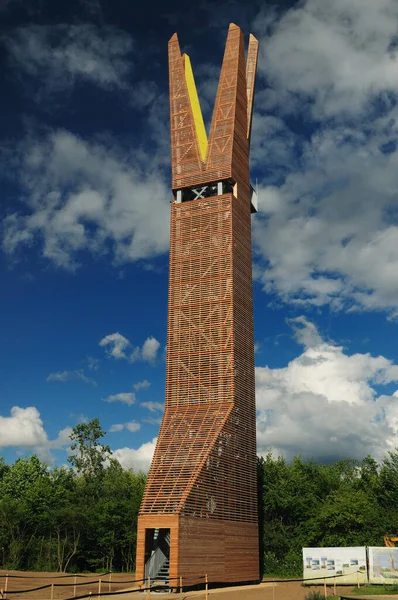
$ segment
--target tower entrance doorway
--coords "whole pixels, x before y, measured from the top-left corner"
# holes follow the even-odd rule
[[[168,583],[169,578],[170,550],[170,529],[164,528],[150,528],[145,530],[145,579],[153,581],[162,581]]]

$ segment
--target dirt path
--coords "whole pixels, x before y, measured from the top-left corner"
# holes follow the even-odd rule
[[[7,583],[7,600],[62,600],[68,598],[73,597],[76,590],[76,596],[78,596],[91,593],[95,600],[98,594],[99,586],[98,582],[100,575],[96,573],[76,577],[76,588],[74,588],[74,577],[60,577],[60,573],[43,573],[33,572],[10,571]],[[108,575],[101,578],[101,591],[106,593],[109,589],[109,580],[111,580],[111,592],[132,588],[135,577],[133,574],[112,574],[111,579]],[[5,588],[7,571],[0,570],[0,590]],[[48,586],[43,589],[28,592],[27,590],[44,586]],[[128,594],[122,596],[127,600]],[[50,584],[54,584],[53,592]],[[115,596],[108,596],[109,600]]]
[[[96,574],[88,574],[76,578],[76,587],[74,591],[74,577],[66,578],[60,578],[60,574],[48,573],[34,573],[13,571],[9,573],[8,588],[7,600],[62,600],[73,597],[76,590],[76,596],[92,593],[93,600],[97,600],[99,588],[98,580],[100,576]],[[209,590],[208,600],[304,600],[309,588],[303,586],[298,582],[273,583],[269,581],[257,585],[229,587]],[[137,589],[134,584],[134,574],[119,574],[113,573],[110,579],[109,575],[101,577],[101,595],[109,591],[109,580],[111,579],[110,587],[112,592],[121,591],[131,591],[131,593],[117,594],[110,596],[103,596],[103,600],[146,600],[148,594],[133,592]],[[151,593],[151,600],[179,599],[196,600],[206,600],[205,591],[194,591],[174,594]],[[337,586],[337,594],[349,593],[353,587],[350,586]],[[6,572],[0,570],[0,589],[4,589]],[[313,586],[309,589],[318,590],[323,594],[324,586]],[[42,586],[50,586],[43,589],[34,591],[31,589]],[[328,587],[328,593],[332,594],[334,588]],[[55,584],[52,591],[51,583]]]

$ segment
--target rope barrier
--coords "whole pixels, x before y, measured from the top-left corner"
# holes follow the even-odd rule
[[[111,596],[121,594],[134,593],[150,591],[156,591],[164,588],[165,586],[159,584],[148,587],[145,587],[134,590],[124,590],[120,591],[108,592],[101,593],[101,597],[104,596]],[[79,600],[92,597],[94,594],[91,593],[83,595],[67,598],[62,600]],[[179,578],[170,578],[167,581],[175,580]],[[139,580],[142,581],[144,580]],[[174,586],[177,587],[179,586]]]
[[[111,571],[100,575],[99,579],[74,583],[53,583],[28,589],[20,590],[7,590],[6,594],[22,594],[41,590],[53,587],[66,587],[98,584],[101,576],[111,575]],[[285,583],[301,582],[310,583],[316,581],[320,585],[327,580],[334,580],[347,576],[347,574],[324,576],[321,576],[309,579],[300,578],[288,579],[272,579],[262,580],[262,583]],[[173,581],[182,582],[182,577],[174,577],[172,578],[167,578],[164,585],[157,584],[146,587],[142,587],[136,590],[123,590],[111,592],[101,592],[99,596],[110,596],[120,594],[150,591],[155,591],[163,588]],[[138,579],[122,581],[115,581],[112,579],[112,585],[136,583],[145,583],[147,579]],[[206,579],[207,584],[206,574],[201,576],[193,577],[189,578],[185,585],[188,586],[197,585],[195,582]],[[91,592],[89,593],[64,599],[65,600],[78,600],[88,598],[98,594]],[[17,578],[34,578],[34,576],[12,575],[0,575],[0,577]],[[231,585],[232,582],[209,582],[212,586]],[[77,575],[74,574],[51,578],[56,579],[62,577],[84,577],[84,575]],[[364,575],[364,571],[355,571],[349,574],[351,575],[356,573]],[[42,579],[50,579],[52,576],[43,576]],[[108,581],[102,581],[102,583],[111,583]],[[180,587],[178,584],[171,587]]]
[[[0,574],[0,577],[17,578],[36,579],[39,577],[42,579],[55,579],[73,577],[91,577],[92,573],[88,574],[70,574],[51,576],[26,575]],[[98,577],[103,577],[112,574],[112,570],[107,572],[98,574]]]
[[[71,583],[53,583],[54,587],[63,587],[80,586],[94,584],[98,584],[99,579],[91,581],[76,583],[77,584]],[[103,583],[108,583],[108,581],[103,581]],[[122,583],[129,583],[127,582],[119,582]],[[118,583],[113,581],[112,581],[112,583]]]
[[[26,593],[48,588],[52,587],[52,584],[46,584],[46,585],[33,588],[24,590],[7,590],[7,595],[10,594]]]

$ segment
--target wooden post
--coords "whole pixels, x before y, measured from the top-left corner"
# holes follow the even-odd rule
[[[101,586],[102,582],[100,578],[99,580],[98,583],[98,599],[100,599],[101,595]]]
[[[112,573],[109,574],[109,579],[108,592],[111,592],[111,587],[112,577]]]
[[[7,597],[8,581],[9,574],[7,572],[5,580],[4,597],[5,598]]]
[[[206,589],[205,595],[205,599],[208,600],[208,576],[209,575],[205,574],[205,591]]]
[[[76,597],[76,583],[77,579],[75,574],[74,579],[73,595],[73,597]]]
[[[51,600],[55,599],[54,598],[54,583],[51,583]]]
[[[275,600],[275,582],[273,579],[273,584],[272,588],[273,592],[272,591],[273,599],[274,600]]]
[[[180,589],[180,597],[182,600],[183,595],[182,588],[182,577],[181,575],[179,579]]]
[[[3,590],[1,587],[0,592],[1,598],[4,598],[3,594]]]
[[[336,593],[336,579],[334,576],[334,595],[338,595]]]
[[[148,584],[147,591],[147,599],[150,600],[150,592],[151,580],[149,576],[148,578],[148,582],[147,586]]]
[[[324,597],[327,598],[327,591],[326,580],[324,577]]]
[[[358,589],[360,588],[359,573],[359,571],[357,571],[357,585]]]

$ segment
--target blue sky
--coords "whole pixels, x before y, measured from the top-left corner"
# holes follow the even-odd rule
[[[259,454],[271,449],[290,458],[296,454],[324,461],[372,454],[378,459],[398,445],[398,352],[397,347],[398,289],[397,165],[398,5],[395,0],[304,0],[300,2],[198,3],[174,2],[147,5],[111,0],[0,0],[2,109],[0,113],[1,255],[0,449],[8,461],[35,452],[50,464],[65,463],[72,426],[99,416],[111,449],[124,466],[147,470],[152,455],[164,404],[170,181],[168,114],[167,40],[177,31],[182,49],[191,57],[205,119],[210,120],[228,25],[232,20],[260,40],[260,55],[252,138],[252,182],[259,182],[259,213],[253,217],[253,259]]]

